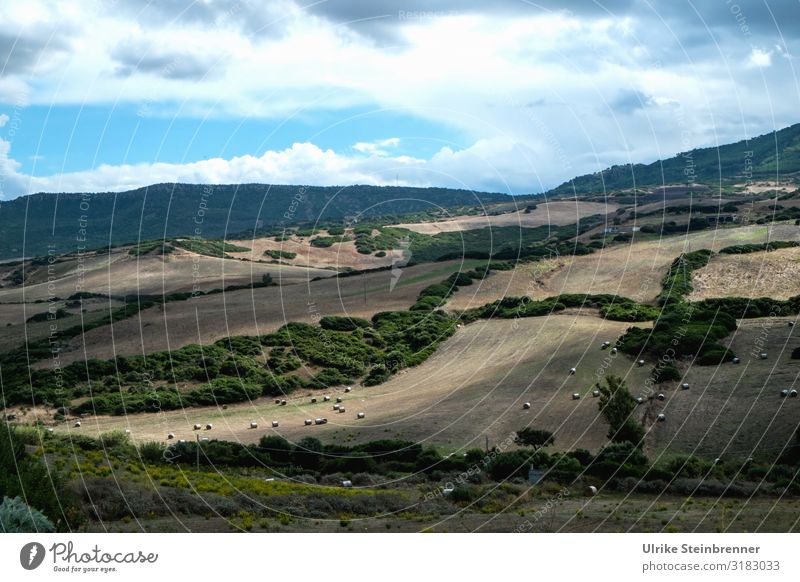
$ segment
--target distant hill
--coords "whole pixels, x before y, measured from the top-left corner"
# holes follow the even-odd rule
[[[593,194],[636,187],[649,187],[670,184],[702,183],[707,184],[729,184],[743,181],[749,177],[754,180],[765,179],[787,179],[800,171],[800,123],[789,127],[757,137],[718,147],[701,148],[681,153],[673,157],[648,164],[615,165],[600,172],[579,176],[560,185],[549,192],[549,196]]]
[[[371,186],[324,187],[254,184],[212,186],[185,184],[159,184],[120,193],[68,194],[35,194],[0,203],[0,259],[46,255],[51,244],[54,255],[75,252],[82,246],[88,249],[163,237],[196,236],[211,238],[262,228],[320,221],[343,221],[348,217],[360,215],[360,219],[406,214],[430,210],[496,203],[510,200],[510,196],[442,188],[381,187]]]

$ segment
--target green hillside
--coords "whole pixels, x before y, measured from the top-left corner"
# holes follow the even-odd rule
[[[751,179],[789,179],[800,170],[800,123],[786,128],[751,139],[716,147],[702,148],[681,153],[671,158],[647,164],[616,165],[597,173],[580,176],[562,184],[550,191],[549,195],[595,194],[616,190],[672,184],[703,183],[711,185],[729,184]]]
[[[52,244],[52,254],[64,254],[81,250],[158,238],[184,236],[215,237],[272,227],[321,221],[345,221],[348,217],[371,218],[466,206],[474,206],[510,200],[510,196],[441,188],[379,187],[374,186],[322,187],[255,184],[210,186],[183,184],[159,184],[123,193],[67,194],[35,194],[0,203],[0,259],[46,255]]]

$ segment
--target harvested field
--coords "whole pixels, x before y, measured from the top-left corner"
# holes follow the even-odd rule
[[[424,264],[403,269],[394,287],[389,289],[394,276],[389,270],[342,278],[329,278],[304,284],[241,290],[205,296],[155,306],[116,324],[95,329],[73,339],[61,356],[62,364],[93,357],[107,359],[119,354],[132,355],[177,348],[192,343],[211,343],[223,337],[237,335],[256,335],[270,332],[291,321],[314,323],[322,316],[347,314],[369,318],[376,312],[408,309],[415,301],[423,287],[442,280],[455,271],[471,268],[482,261],[450,262]],[[283,282],[276,275],[276,282]]]
[[[479,216],[459,216],[452,219],[434,222],[398,224],[396,226],[425,234],[433,235],[437,233],[485,228],[490,227],[520,226],[529,228],[545,225],[566,225],[578,223],[578,219],[593,215],[614,213],[619,205],[591,202],[559,201],[544,203],[539,203],[536,209],[527,214],[522,210],[494,216],[483,215]]]
[[[690,390],[680,390],[676,382],[662,390],[668,398],[663,402],[654,401],[647,405],[651,419],[661,411],[668,417],[665,422],[654,423],[649,438],[649,449],[667,454],[693,453],[710,458],[742,458],[764,456],[772,460],[789,444],[794,441],[800,415],[800,400],[796,398],[780,398],[781,389],[800,388],[800,360],[790,359],[790,352],[800,344],[797,327],[789,327],[785,320],[754,319],[740,321],[739,329],[724,342],[742,359],[739,365],[728,363],[718,366],[681,366],[685,373],[684,381],[690,384]],[[757,356],[764,350],[769,358],[763,361]]]
[[[231,285],[245,285],[253,281],[260,282],[263,274],[270,273],[275,280],[283,284],[300,283],[315,277],[335,275],[332,270],[257,263],[210,257],[180,250],[164,255],[147,254],[139,257],[129,255],[125,248],[109,255],[88,257],[84,259],[70,258],[54,265],[54,273],[48,274],[47,267],[38,267],[23,284],[15,288],[0,289],[0,302],[47,300],[50,295],[66,298],[79,291],[84,291],[116,296],[146,294],[162,295],[182,291],[192,291],[194,285],[203,292]]]
[[[628,244],[617,244],[589,255],[558,257],[538,263],[522,265],[514,271],[495,272],[482,282],[459,290],[448,304],[448,309],[461,310],[480,306],[506,296],[528,295],[538,299],[564,293],[604,293],[617,294],[643,302],[653,301],[661,290],[661,281],[672,261],[682,252],[708,248],[717,251],[723,247],[738,244],[767,242],[771,240],[800,240],[800,229],[791,225],[754,226],[720,229],[639,242]]]
[[[385,438],[401,438],[433,444],[450,451],[481,445],[486,434],[491,444],[501,444],[514,431],[529,425],[555,432],[557,449],[581,447],[596,450],[606,439],[607,425],[598,414],[597,399],[591,397],[591,387],[607,357],[607,372],[625,376],[632,387],[643,385],[650,369],[636,367],[629,358],[600,350],[601,341],[616,339],[629,324],[598,319],[595,312],[577,310],[549,317],[511,320],[481,321],[465,326],[422,365],[404,371],[380,386],[355,388],[351,393],[335,392],[344,398],[347,414],[336,414],[328,403],[310,404],[308,396],[311,392],[292,394],[286,407],[276,406],[271,398],[230,406],[225,410],[209,408],[119,417],[101,417],[85,420],[79,432],[93,434],[129,427],[136,440],[164,440],[168,432],[174,432],[177,439],[194,439],[193,423],[213,423],[215,428],[207,434],[215,438],[253,442],[265,434],[279,433],[294,441],[309,435],[346,444]],[[328,417],[328,425],[304,427],[304,418]],[[249,423],[256,420],[260,427],[269,427],[272,420],[280,421],[280,428],[249,430]],[[580,401],[570,399],[574,391],[583,395]],[[530,400],[532,409],[523,411],[522,403]],[[366,412],[365,419],[355,419],[358,411]],[[58,430],[75,430],[67,423]],[[567,374],[572,366],[577,367],[576,375]]]
[[[231,256],[252,261],[271,260],[263,254],[268,250],[272,250],[296,253],[296,257],[292,259],[282,259],[285,263],[297,266],[314,267],[330,267],[340,270],[348,267],[361,270],[391,265],[395,256],[402,257],[402,251],[387,251],[386,257],[377,257],[372,254],[362,254],[357,252],[354,241],[338,242],[327,248],[314,247],[309,243],[312,237],[302,238],[293,236],[288,240],[279,242],[270,237],[252,239],[230,240],[226,242],[250,248],[251,251],[227,253]],[[326,234],[323,230],[322,235]]]
[[[692,283],[694,290],[690,296],[690,300],[699,300],[711,297],[723,297],[738,296],[751,298],[762,297],[770,297],[776,299],[785,299],[800,294],[800,248],[789,248],[772,251],[737,255],[715,255],[707,266],[694,272]]]

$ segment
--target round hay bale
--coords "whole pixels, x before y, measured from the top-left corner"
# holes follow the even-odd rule
[[[597,495],[598,491],[596,487],[589,485],[591,486],[587,486],[584,490],[584,495],[588,497],[592,497]]]
[[[662,413],[661,413],[657,415],[657,421],[661,422],[665,421],[666,418],[664,414]]]
[[[760,352],[760,359],[765,360],[768,358],[768,354],[766,352],[762,352],[761,354]]]
[[[365,418],[365,414],[364,412],[360,412],[356,414],[358,419],[362,419]]]
[[[257,429],[258,427],[258,423],[256,422],[251,422],[250,425],[250,429]]]
[[[336,400],[337,403],[341,403],[343,401],[341,397],[337,397]]]
[[[310,401],[312,404],[317,402],[317,398],[316,397],[312,397],[310,400]]]
[[[339,409],[339,413],[345,413],[346,411],[347,410],[343,407],[342,407],[340,408]]]
[[[619,350],[615,347],[611,349],[611,354],[616,354],[618,351]]]
[[[274,420],[273,420],[271,424],[273,428],[275,428],[279,427],[279,422]]]
[[[681,384],[681,389],[684,390],[689,390],[690,388],[690,384],[685,382]]]
[[[793,389],[791,389],[789,395],[791,397],[797,397],[798,393],[797,390]]]
[[[169,433],[167,436],[167,439],[170,440],[174,439],[175,435],[173,433]]]
[[[665,395],[663,393],[659,393],[657,396],[657,399],[660,401],[664,401],[665,399]]]
[[[527,409],[526,410],[531,408],[531,403],[529,402],[525,402],[523,405],[523,409]]]
[[[636,404],[641,404],[644,402],[644,398],[640,396],[639,396],[635,398],[635,401],[638,403]]]
[[[281,400],[279,399],[275,399],[275,404],[281,405],[279,404],[281,404]]]
[[[193,426],[193,430],[199,430],[203,427],[199,424],[194,424]]]
[[[732,363],[735,364],[739,364],[740,362],[740,358],[736,357],[735,356],[732,360]]]
[[[323,397],[323,401],[326,402],[330,401],[330,396],[327,396],[327,395]]]
[[[340,409],[340,405],[338,404],[334,404],[333,406],[333,410],[335,410],[335,411]]]
[[[347,393],[351,392],[352,388],[349,386],[345,388],[345,392]]]
[[[206,425],[206,430],[212,430],[213,428],[213,424],[210,423]]]
[[[595,397],[599,397],[600,395],[600,390],[596,389],[592,391],[592,396]]]
[[[580,398],[580,394],[578,393],[573,393],[572,396],[572,400],[579,400]]]
[[[785,389],[780,392],[780,396],[785,398],[786,397],[789,395],[789,390]]]
[[[574,368],[570,368],[569,373],[570,375],[574,375],[576,372],[576,368],[572,367]]]
[[[313,421],[311,419],[307,419],[304,422],[304,424],[305,426],[309,426],[313,424]]]
[[[76,421],[74,424],[74,427],[77,428],[81,427],[81,423],[80,421]]]
[[[639,359],[637,363],[639,367],[643,367],[645,364],[645,360],[643,359]]]
[[[280,403],[281,406],[285,406],[287,405],[287,401],[285,400],[281,400]]]

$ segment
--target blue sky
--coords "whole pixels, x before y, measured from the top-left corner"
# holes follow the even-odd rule
[[[112,108],[101,106],[33,106],[25,109],[24,131],[18,132],[14,145],[15,159],[21,162],[21,172],[42,176],[63,172],[75,172],[100,164],[134,164],[156,162],[180,163],[217,157],[231,157],[252,154],[258,156],[269,150],[282,150],[297,142],[311,141],[321,148],[347,152],[358,142],[375,142],[392,137],[402,138],[392,153],[429,157],[446,144],[461,148],[467,141],[458,129],[441,126],[400,110],[373,110],[365,108],[350,108],[334,112],[301,113],[293,117],[276,119],[223,117],[218,118],[186,117],[165,117],[141,111],[141,107],[123,104]]]
[[[457,187],[515,193],[540,192],[578,175],[619,163],[647,162],[693,148],[722,144],[766,133],[800,121],[800,84],[795,66],[800,23],[798,3],[773,0],[702,0],[655,3],[644,0],[569,1],[479,0],[335,0],[307,3],[297,0],[191,0],[98,2],[6,0],[0,4],[0,200],[35,192],[123,190],[165,181],[204,183],[264,182],[339,185],[359,183]]]

